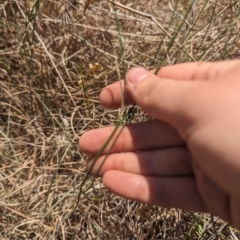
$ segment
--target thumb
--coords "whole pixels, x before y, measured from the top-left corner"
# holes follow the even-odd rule
[[[161,78],[143,68],[133,68],[126,74],[127,87],[128,91],[135,103],[141,107],[141,109],[154,118],[164,121],[176,128],[183,137],[192,126],[201,116],[201,101],[202,97],[200,96],[203,88],[204,82],[198,81],[178,80]]]

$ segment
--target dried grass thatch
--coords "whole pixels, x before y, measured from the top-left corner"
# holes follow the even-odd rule
[[[84,179],[86,172],[84,161],[85,157],[77,147],[78,136],[89,129],[113,124],[118,120],[119,110],[105,110],[99,104],[98,95],[102,88],[124,76],[126,69],[136,65],[144,65],[149,68],[155,68],[162,59],[164,65],[180,62],[200,60],[213,61],[229,58],[238,58],[240,44],[239,1],[227,1],[223,0],[208,2],[203,11],[200,11],[205,1],[198,1],[193,13],[186,19],[170,51],[166,52],[169,42],[186,12],[187,3],[183,1],[176,6],[173,0],[170,7],[168,1],[146,0],[131,1],[121,0],[117,1],[109,0],[98,1],[68,0],[57,1],[49,0],[2,0],[0,4],[0,239],[163,239],[238,239],[240,235],[220,220],[204,215],[157,207],[150,207],[115,196],[104,189],[100,179],[96,180],[94,186],[82,195],[79,206],[73,211],[79,189],[79,184]],[[138,112],[135,121],[146,119],[145,114]],[[121,28],[121,33],[116,27],[116,12]],[[123,43],[124,53],[119,48],[119,37]],[[101,64],[102,70],[94,69],[95,63]],[[192,25],[200,12],[201,14],[193,28]],[[160,42],[162,47],[157,51]],[[171,21],[173,14],[175,18]]]

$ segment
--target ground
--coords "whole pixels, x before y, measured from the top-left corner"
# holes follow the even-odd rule
[[[98,1],[68,0],[57,1],[49,0],[2,0],[0,4],[0,239],[165,239],[240,239],[239,232],[230,227],[219,218],[205,214],[186,212],[176,209],[167,209],[155,206],[149,206],[123,199],[108,192],[103,186],[100,178],[89,178],[82,184],[87,172],[85,165],[86,156],[78,149],[77,142],[79,136],[87,130],[116,123],[120,116],[121,110],[106,110],[99,105],[98,94],[105,86],[124,77],[127,69],[133,66],[142,65],[149,69],[190,61],[217,61],[225,59],[240,58],[240,4],[238,0],[198,1],[195,7],[191,8],[191,1],[141,0]],[[149,118],[139,110],[132,122],[144,121]],[[76,207],[80,187],[82,187],[79,203]]]

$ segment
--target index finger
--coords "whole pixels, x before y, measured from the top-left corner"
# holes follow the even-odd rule
[[[201,62],[189,63],[175,64],[177,65],[163,67],[158,71],[157,76],[161,78],[179,80],[197,81],[198,80],[208,80],[216,78],[220,75],[225,73],[237,65],[240,65],[240,60],[232,60],[230,61],[225,61],[213,63],[209,62]],[[124,82],[125,81],[121,80],[106,87],[101,93],[99,97],[102,105],[103,106],[109,109],[112,109],[120,107],[122,98],[123,96]],[[128,90],[126,86],[125,91],[124,101],[125,99],[125,105],[130,105],[135,103],[128,92]],[[151,71],[154,72],[154,70]]]

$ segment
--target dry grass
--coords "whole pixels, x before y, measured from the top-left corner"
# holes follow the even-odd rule
[[[58,1],[50,0],[2,0],[0,4],[0,239],[7,239],[224,239],[239,239],[239,233],[217,218],[202,214],[183,212],[179,210],[150,207],[115,196],[104,189],[100,179],[96,179],[94,186],[82,194],[79,206],[73,211],[81,182],[86,174],[84,156],[77,147],[78,136],[89,129],[114,124],[118,119],[119,111],[106,111],[99,105],[98,94],[103,87],[123,76],[127,68],[136,65],[144,65],[149,68],[157,67],[161,60],[164,65],[196,60],[213,61],[240,57],[240,28],[239,15],[240,5],[239,1],[209,1],[192,29],[193,18],[189,16],[179,32],[171,49],[167,51],[169,42],[174,34],[186,11],[184,0],[177,7],[178,13],[170,8],[167,1],[148,0],[128,1],[122,0],[116,1],[117,16],[121,25],[121,33],[117,29],[113,1],[90,1],[84,16],[85,0],[67,0]],[[199,0],[193,15],[195,20],[205,1]],[[88,66],[97,62],[104,68],[93,72]],[[134,121],[141,121],[147,118],[139,111]],[[123,42],[124,54],[119,48],[119,36]],[[90,179],[84,187],[90,185]],[[176,18],[171,20],[174,13]]]

